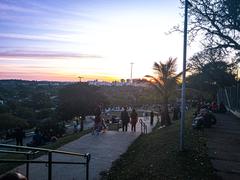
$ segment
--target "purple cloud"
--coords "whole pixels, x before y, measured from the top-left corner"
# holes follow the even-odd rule
[[[102,58],[101,56],[97,55],[85,54],[77,53],[67,52],[49,51],[37,51],[19,50],[10,50],[8,51],[4,51],[0,52],[0,58],[22,58],[20,59],[27,58],[46,58],[44,59],[51,58]]]

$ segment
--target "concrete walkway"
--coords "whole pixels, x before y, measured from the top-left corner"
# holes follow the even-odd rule
[[[207,134],[208,140],[207,144],[209,151],[209,155],[211,159],[211,161],[216,172],[223,180],[230,180],[228,179],[235,180],[239,180],[240,178],[240,119],[236,117],[229,113],[230,114],[216,114],[217,122],[217,124],[212,128],[207,130]]]
[[[58,149],[61,150],[82,153],[90,153],[92,157],[90,163],[90,180],[96,180],[100,179],[99,173],[107,170],[111,168],[112,162],[119,158],[121,154],[125,152],[130,144],[140,135],[140,122],[137,125],[137,132],[127,132],[107,131],[106,133],[102,133],[98,135],[94,135],[88,134],[84,136],[79,139],[65,145]],[[54,180],[66,180],[85,179],[85,169],[83,165],[53,165],[53,172],[52,170]],[[48,169],[45,164],[30,164],[30,174],[29,179],[40,180],[47,180]],[[64,161],[76,161],[76,157],[57,154],[53,154],[53,160]],[[152,128],[156,125],[157,118],[155,118],[154,125],[150,127],[149,119],[146,119],[145,122],[148,127],[148,132],[151,132]],[[16,168],[19,171],[25,174],[25,164]],[[38,158],[38,160],[47,160],[47,156],[45,155]],[[130,124],[128,129],[130,130]]]

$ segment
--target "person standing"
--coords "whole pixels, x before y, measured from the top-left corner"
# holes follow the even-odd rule
[[[130,115],[131,119],[131,131],[137,132],[136,131],[136,126],[138,119],[138,115],[135,109],[133,109]]]
[[[16,145],[19,146],[23,146],[23,139],[25,135],[25,134],[22,128],[18,126],[19,127],[16,127],[15,131],[14,135],[15,133]],[[16,150],[18,150],[17,148]]]
[[[128,127],[129,119],[130,121],[129,115],[127,111],[127,107],[124,107],[124,109],[121,113],[122,126],[122,130],[125,131],[127,131]]]
[[[151,111],[150,116],[150,125],[153,125],[154,117],[154,113],[155,112]]]
[[[172,120],[178,120],[180,117],[180,108],[176,103],[173,108],[173,116]]]

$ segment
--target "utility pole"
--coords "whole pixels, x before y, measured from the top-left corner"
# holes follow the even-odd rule
[[[188,7],[192,7],[192,4],[187,0],[185,0],[184,6],[185,4],[184,15],[184,30],[183,47],[183,67],[182,80],[182,84],[181,101],[181,112],[180,129],[180,143],[179,150],[182,151],[184,150],[184,124],[185,118],[186,100],[186,79],[185,81],[186,73],[186,66],[187,48],[187,26],[188,18],[187,20],[188,14]]]
[[[133,64],[135,63],[131,62],[130,65],[131,63],[131,72],[130,76],[131,84],[133,83],[132,75],[133,71],[132,73],[133,68]]]
[[[79,76],[78,79],[79,77],[79,82],[81,83],[83,81],[81,81],[84,77]]]

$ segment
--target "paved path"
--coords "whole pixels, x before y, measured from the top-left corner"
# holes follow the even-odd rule
[[[140,135],[140,125],[138,122],[137,128],[137,132],[127,132],[107,131],[106,133],[102,133],[98,135],[94,135],[88,134],[84,136],[79,139],[65,145],[59,149],[73,152],[84,153],[90,153],[92,157],[90,163],[90,180],[96,180],[100,179],[99,173],[103,171],[108,170],[111,166],[112,162],[119,158],[119,156],[125,152],[130,144]],[[85,179],[85,168],[81,165],[53,165],[53,180],[66,180],[81,179]],[[30,175],[29,179],[39,180],[43,180],[47,179],[47,167],[42,164],[30,164]],[[75,157],[67,156],[57,154],[53,156],[53,160],[62,160],[75,161],[76,159]],[[17,170],[25,174],[25,165],[17,167]],[[153,126],[149,126],[149,119],[145,121],[148,126],[148,132],[150,132]],[[37,159],[47,159],[47,156],[42,156]],[[154,124],[155,126],[156,121],[157,117]]]
[[[239,180],[240,178],[240,119],[230,114],[216,114],[217,120],[217,124],[212,128],[207,130],[208,141],[207,145],[209,150],[209,155],[214,168],[215,169],[217,174],[224,180],[230,180],[228,179],[235,180]]]

